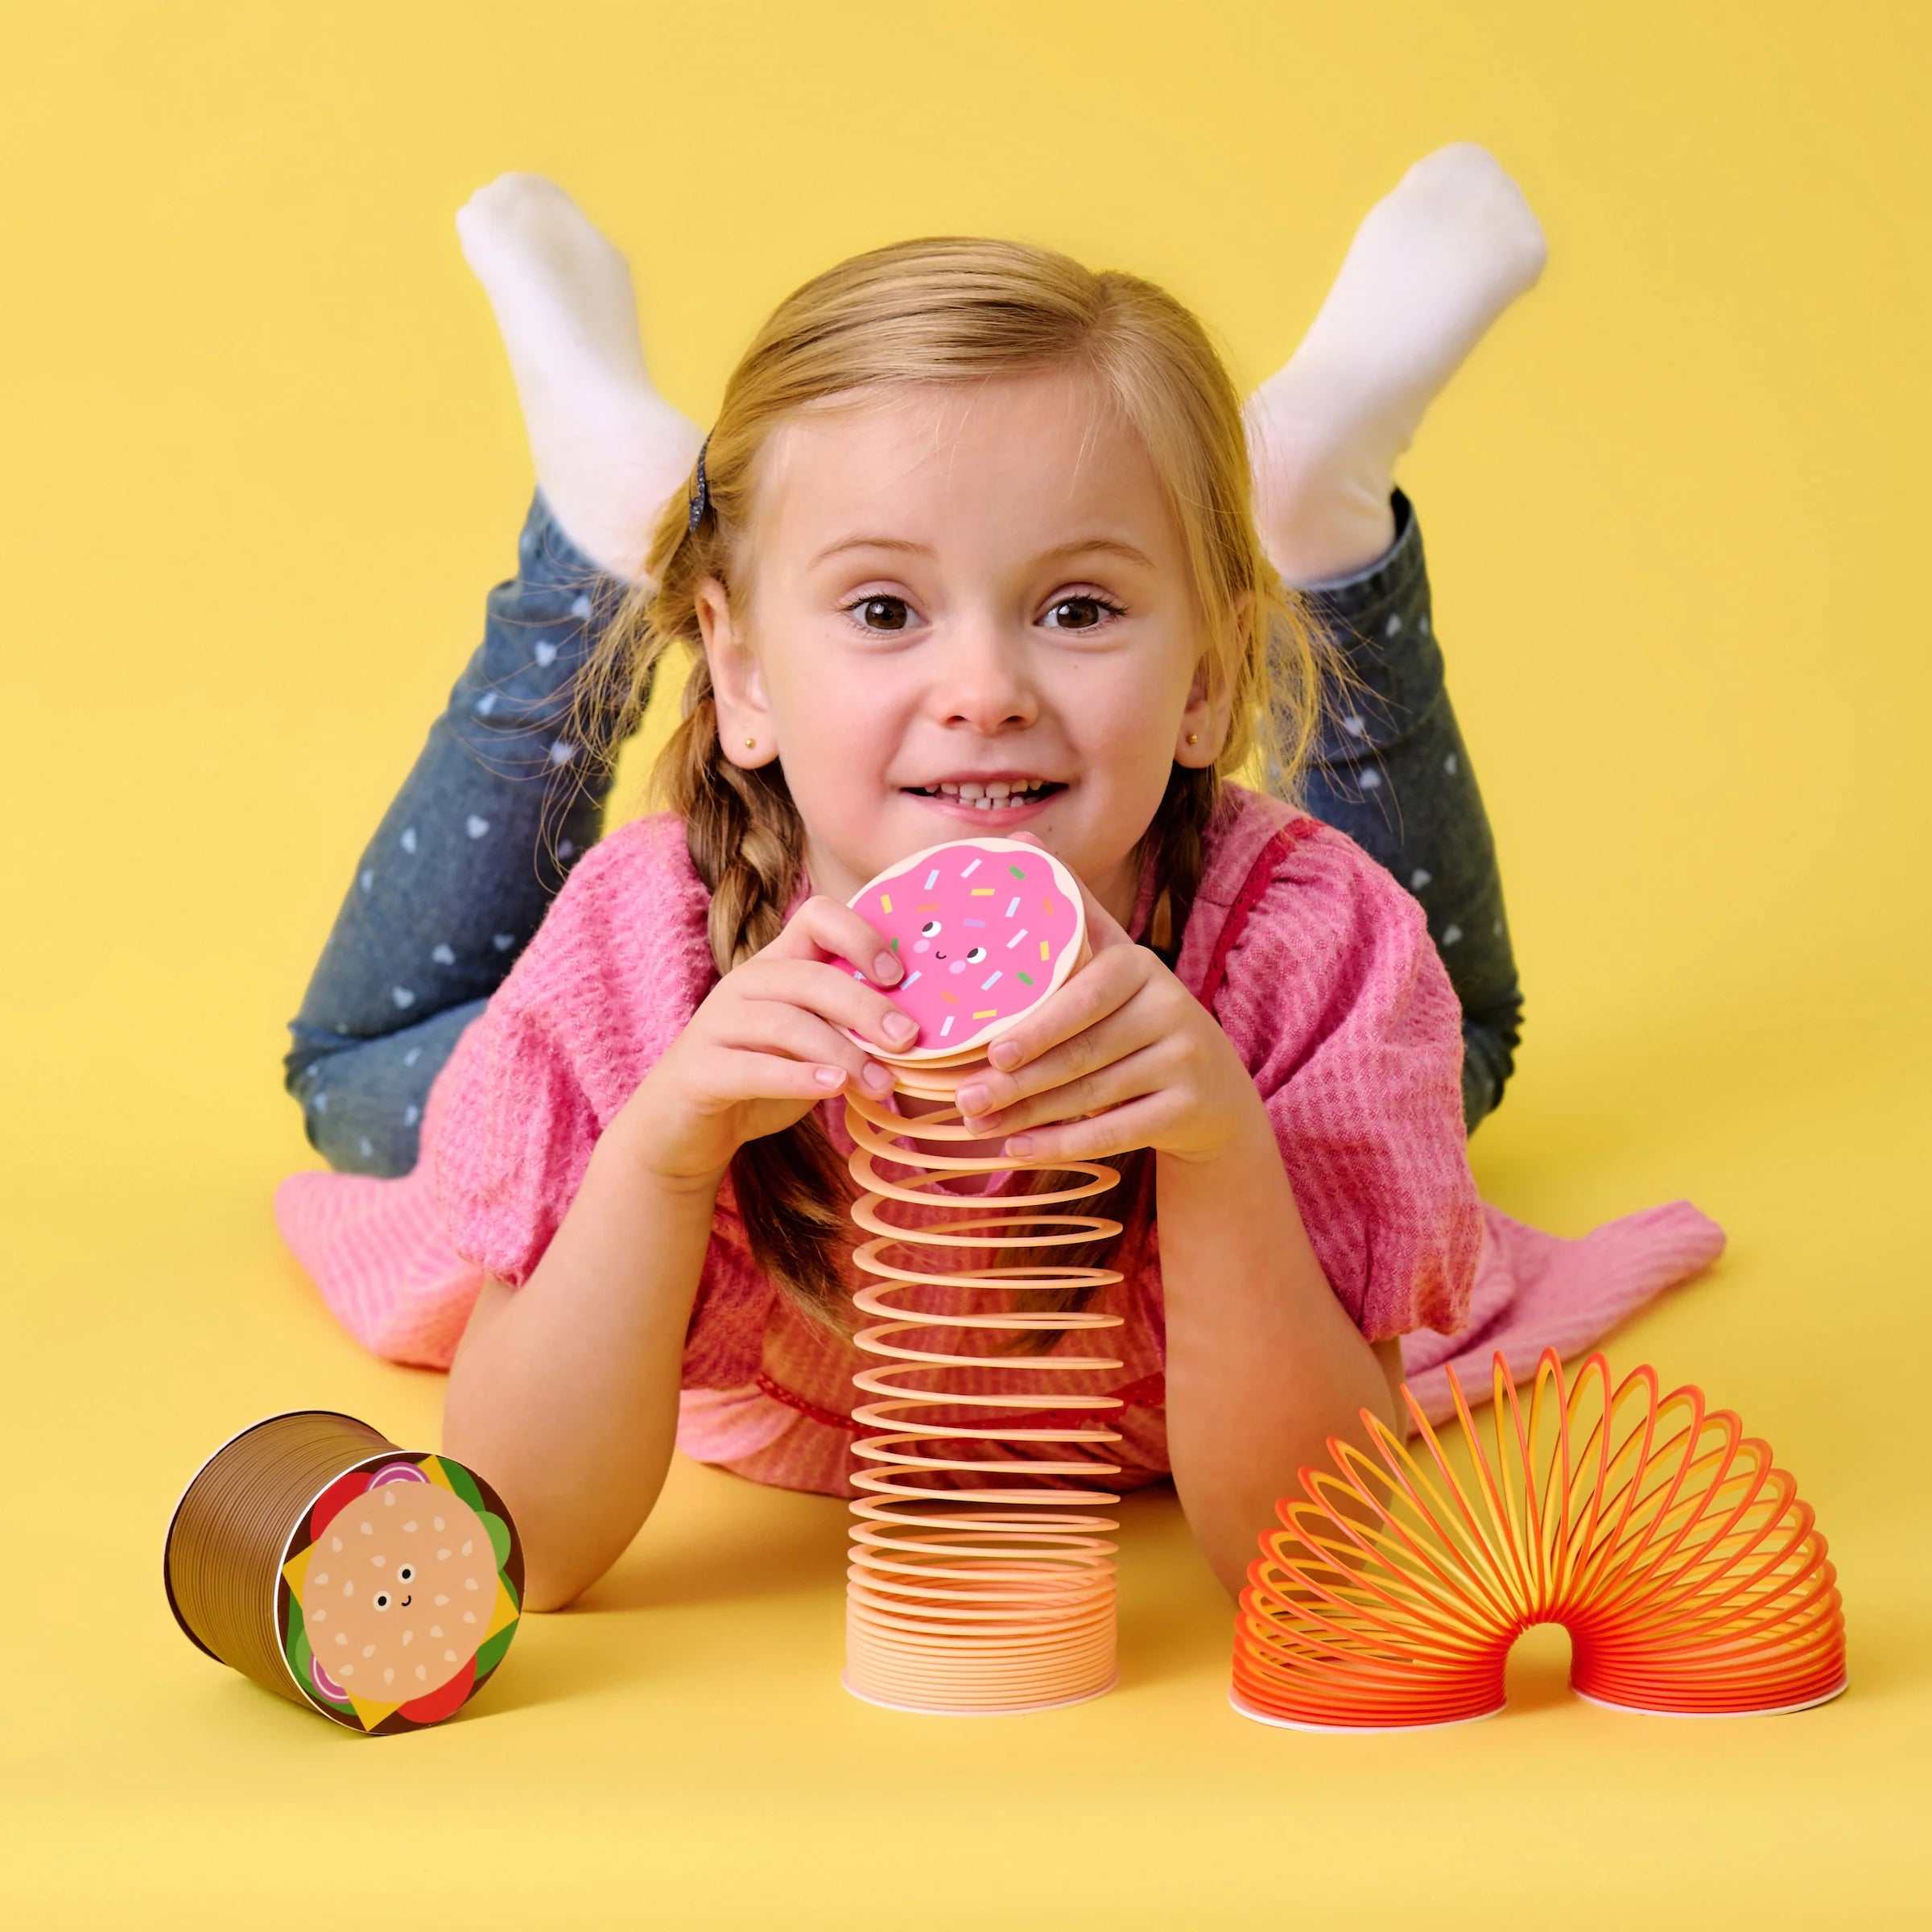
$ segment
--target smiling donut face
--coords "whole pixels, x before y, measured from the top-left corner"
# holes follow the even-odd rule
[[[910,1061],[954,1056],[988,1044],[1066,980],[1080,960],[1085,939],[1084,906],[1073,876],[1051,855],[1022,841],[989,838],[954,841],[921,852],[876,877],[850,902],[883,937],[906,971],[901,983],[885,989],[891,1001],[918,1022],[920,1030],[911,1046],[890,1058]],[[869,978],[848,962],[840,962],[858,977]]]
[[[501,1503],[473,1473],[444,1457],[414,1455],[370,1462],[348,1472],[323,1492],[291,1542],[303,1546],[284,1563],[279,1597],[286,1659],[305,1697],[327,1715],[366,1732],[390,1732],[440,1721],[460,1707],[500,1662],[518,1620],[522,1578],[521,1553]]]

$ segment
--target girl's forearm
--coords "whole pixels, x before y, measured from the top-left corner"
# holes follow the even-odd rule
[[[549,1609],[569,1601],[602,1574],[621,1552],[655,1503],[675,1443],[682,1356],[713,1213],[717,1183],[671,1186],[630,1156],[621,1117],[597,1146],[576,1199],[541,1263],[522,1290],[488,1285],[452,1367],[444,1437],[451,1454],[477,1467],[502,1492],[525,1542],[528,1607]]]
[[[1225,1153],[1209,1161],[1157,1157],[1158,1211],[1166,1313],[1166,1417],[1173,1479],[1191,1528],[1211,1566],[1230,1592],[1239,1591],[1261,1530],[1275,1525],[1274,1501],[1297,1489],[1299,1468],[1327,1461],[1323,1446],[1330,1435],[1364,1440],[1359,1414],[1365,1406],[1393,1421],[1393,1398],[1382,1364],[1332,1292],[1311,1245],[1268,1119],[1258,1104]]]

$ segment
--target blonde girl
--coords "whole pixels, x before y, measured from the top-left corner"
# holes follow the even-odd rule
[[[1424,163],[1371,217],[1316,330],[1247,414],[1200,324],[1153,284],[1011,242],[911,242],[840,263],[782,302],[735,369],[700,454],[655,393],[559,355],[557,314],[584,341],[609,246],[545,183],[500,184],[465,235],[506,328],[539,469],[517,580],[492,597],[492,635],[369,852],[299,1022],[291,1076],[320,1142],[351,1133],[365,1174],[297,1177],[279,1203],[287,1236],[356,1333],[400,1359],[451,1362],[447,1446],[490,1475],[525,1527],[533,1606],[565,1603],[607,1569],[651,1509],[674,1446],[764,1481],[847,1493],[852,1466],[843,1090],[892,1084],[857,1038],[890,1051],[909,1023],[835,956],[900,969],[847,901],[870,875],[924,845],[980,830],[1038,839],[1084,881],[1094,960],[1001,1042],[960,1102],[985,1148],[1030,1161],[1125,1157],[1108,1305],[1121,1315],[1122,1483],[1173,1480],[1207,1561],[1231,1588],[1294,1471],[1367,1410],[1392,1418],[1402,1335],[1459,1326],[1485,1242],[1463,1133],[1506,1072],[1516,1015],[1513,971],[1500,1001],[1500,1059],[1471,1076],[1445,956],[1509,957],[1492,855],[1441,686],[1414,519],[1387,477],[1430,394],[1542,259],[1534,222],[1488,157],[1458,149]],[[661,811],[590,843],[614,747],[669,658],[686,658],[683,719],[658,767]],[[1313,751],[1327,791],[1367,815],[1397,791],[1436,844],[1391,855],[1407,881],[1300,803]],[[535,933],[508,878],[533,857],[568,877]],[[1434,323],[1364,323],[1405,275],[1435,291]],[[1431,941],[1431,857],[1458,894]],[[678,479],[645,544],[635,507]],[[1233,782],[1259,750],[1275,796]],[[1289,452],[1264,460],[1258,527],[1250,442]],[[997,1392],[1019,1370],[989,1353],[981,1385]]]

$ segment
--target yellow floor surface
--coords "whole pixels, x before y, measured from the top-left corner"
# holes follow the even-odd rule
[[[1492,1925],[1897,1927],[1931,1924],[1932,1509],[1921,1481],[1929,1344],[1926,500],[1927,47],[1922,9],[1748,5],[1034,4],[246,6],[45,6],[10,24],[0,85],[0,527],[6,534],[0,970],[0,1922],[23,1927],[841,1928],[846,1932]],[[473,640],[529,484],[509,384],[448,220],[469,188],[513,165],[555,173],[636,258],[659,378],[702,421],[747,333],[788,286],[848,250],[918,232],[1018,232],[1163,278],[1210,317],[1248,381],[1274,366],[1311,312],[1357,216],[1415,155],[1459,135],[1486,140],[1522,178],[1553,237],[1552,272],[1445,398],[1406,474],[1426,521],[1456,696],[1496,822],[1530,1005],[1521,1076],[1475,1156],[1492,1199],[1561,1232],[1682,1193],[1731,1230],[1727,1260],[1615,1338],[1612,1360],[1700,1382],[1776,1445],[1827,1532],[1848,1606],[1852,1690],[1793,1719],[1686,1723],[1610,1714],[1567,1698],[1557,1640],[1513,1659],[1513,1706],[1491,1724],[1427,1736],[1340,1740],[1261,1729],[1225,1707],[1230,1620],[1169,1498],[1128,1505],[1118,1693],[1023,1720],[927,1721],[873,1711],[839,1690],[843,1508],[680,1464],[658,1517],[578,1610],[527,1622],[499,1678],[460,1722],[388,1744],[358,1742],[256,1690],[189,1649],[163,1604],[159,1541],[177,1487],[226,1432],[280,1406],[336,1406],[431,1444],[439,1381],[370,1362],[336,1331],[272,1236],[270,1187],[309,1157],[276,1080],[280,1031],[357,850]]]

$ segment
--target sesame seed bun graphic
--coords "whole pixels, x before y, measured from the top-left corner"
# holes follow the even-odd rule
[[[433,1501],[415,1492],[433,1486],[394,1476],[346,1502],[319,1535],[304,1577],[300,1600],[320,1688],[324,1678],[345,1697],[350,1685],[365,1695],[421,1697],[439,1690],[460,1672],[481,1637],[481,1620],[493,1604],[497,1558],[482,1518],[457,1495],[437,1493]]]
[[[336,1411],[300,1409],[272,1414],[233,1435],[201,1463],[177,1501],[163,1542],[162,1570],[169,1607],[183,1632],[202,1652],[270,1691],[360,1735],[390,1736],[439,1723],[453,1715],[490,1678],[506,1653],[519,1619],[524,1571],[521,1542],[505,1505],[485,1479],[447,1456],[400,1448],[369,1425]]]
[[[285,1633],[284,1657],[304,1696],[325,1714],[371,1733],[386,1734],[440,1722],[462,1706],[494,1670],[508,1647],[519,1614],[522,1563],[507,1517],[474,1474],[440,1456],[393,1457],[349,1471],[322,1492],[295,1537],[302,1544],[283,1566],[279,1620]]]

